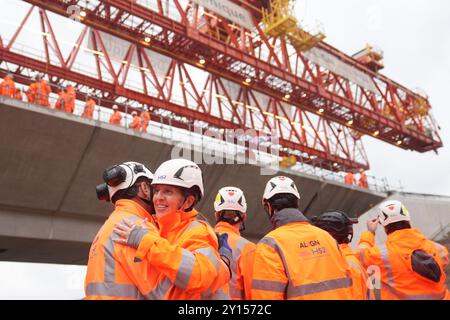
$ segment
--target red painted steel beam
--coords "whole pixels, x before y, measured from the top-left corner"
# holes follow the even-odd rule
[[[27,68],[37,71],[47,73],[51,79],[54,75],[58,78],[67,80],[109,93],[111,97],[120,96],[159,108],[170,111],[178,115],[186,117],[192,120],[196,120],[203,121],[219,128],[230,129],[242,129],[238,124],[215,117],[209,114],[204,114],[177,104],[149,96],[145,94],[91,77],[60,66],[57,66],[16,53],[2,47],[0,50],[0,61],[6,61]],[[361,168],[368,169],[368,165],[349,160],[326,152],[296,143],[294,143],[286,139],[280,139],[279,142],[282,146],[295,150],[299,150],[317,158],[315,161],[308,158],[300,157],[304,163],[318,162],[324,168],[331,170],[338,170],[332,165],[336,163],[343,167],[350,169],[357,169]],[[195,129],[184,124],[176,121],[171,121],[170,125],[181,128],[193,130]],[[22,80],[22,78],[15,79],[29,85],[30,79]],[[289,155],[280,151],[280,155]]]
[[[275,76],[291,84],[297,91],[297,95],[290,103],[309,111],[316,113],[322,106],[316,104],[316,99],[323,99],[325,111],[319,116],[345,125],[349,119],[343,113],[335,111],[331,106],[337,105],[341,108],[346,108],[355,116],[362,116],[367,119],[378,124],[379,128],[391,128],[386,135],[382,129],[376,138],[394,145],[400,139],[406,142],[399,147],[406,149],[412,149],[422,152],[436,149],[442,146],[440,139],[436,141],[423,133],[406,127],[401,123],[359,105],[354,101],[329,91],[318,85],[301,78],[281,67],[270,64],[255,57],[240,48],[235,48],[207,35],[200,32],[189,25],[177,22],[161,14],[138,5],[135,1],[117,0],[104,1],[105,5],[112,6],[140,18],[155,24],[178,35],[183,39],[183,43],[176,43],[171,47],[166,43],[152,42],[152,49],[182,61],[192,64],[196,64],[199,54],[209,52],[216,55],[223,54],[231,61],[241,61],[268,75]],[[143,35],[123,24],[117,24],[96,12],[89,12],[83,23],[114,35],[131,42],[143,44],[140,40]],[[65,16],[68,4],[61,0],[26,0],[26,1]],[[206,66],[205,70],[218,75],[225,76],[234,82],[244,77],[221,66],[215,67]],[[324,49],[364,72],[371,74],[369,70],[347,56],[328,45],[322,45]],[[272,88],[262,81],[256,81],[252,84],[252,88],[278,98],[284,95],[281,90]],[[363,122],[355,122],[354,129],[365,134],[372,135],[371,126]],[[396,88],[400,87],[385,77],[380,76],[377,78],[385,81],[387,85]]]

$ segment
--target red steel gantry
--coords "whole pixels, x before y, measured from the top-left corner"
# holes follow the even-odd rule
[[[264,132],[276,130],[280,138],[280,155],[294,156],[306,163],[335,171],[370,168],[360,137],[365,134],[402,148],[422,152],[436,150],[442,146],[437,126],[432,117],[428,100],[371,69],[362,62],[343,53],[323,42],[318,43],[313,49],[305,52],[296,50],[285,36],[274,37],[266,35],[262,21],[261,5],[267,8],[269,4],[256,1],[233,1],[250,12],[253,26],[252,30],[227,20],[214,12],[198,5],[198,0],[153,0],[147,1],[105,0],[26,0],[31,6],[11,39],[0,38],[0,60],[16,66],[12,71],[21,74],[26,70],[45,72],[53,83],[57,84],[64,80],[71,81],[82,87],[92,90],[113,101],[119,98],[150,105],[192,121],[200,121],[211,127],[228,129],[247,128]],[[55,35],[50,12],[66,17],[73,16],[73,8],[79,8],[79,21],[85,25],[70,53],[65,57],[60,49],[60,40]],[[38,10],[45,55],[39,58],[15,48],[15,41],[28,21],[33,10]],[[90,73],[77,70],[73,67],[88,36],[95,62]],[[105,44],[105,37],[112,35],[126,41],[128,47],[118,66]],[[355,74],[350,79],[338,71],[319,64],[324,58],[331,57]],[[158,77],[152,51],[168,58],[170,62],[163,78]],[[139,74],[140,82],[139,87],[129,87],[128,82],[133,72]],[[198,69],[207,75],[207,80],[201,82],[196,80]],[[173,99],[174,92],[181,92],[181,100]],[[174,121],[172,125],[187,128],[186,124]]]

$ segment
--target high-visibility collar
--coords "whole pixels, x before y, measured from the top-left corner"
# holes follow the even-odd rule
[[[198,215],[198,212],[194,209],[190,210],[192,211],[187,212],[176,210],[167,214],[160,218],[156,218],[160,229],[160,233],[164,238],[164,235],[177,228],[181,225]]]
[[[339,246],[341,250],[344,255],[355,255],[355,254],[351,247],[346,243],[343,243],[339,245]]]
[[[283,209],[273,214],[271,218],[272,225],[274,229],[285,225],[290,223],[297,222],[308,222],[309,224],[309,221],[303,214],[300,210],[292,208],[286,208],[288,209]]]
[[[141,205],[134,201],[129,199],[120,199],[115,202],[115,206],[116,210],[113,213],[120,211],[124,211],[132,214],[138,216],[143,219],[147,218],[151,221],[153,221],[153,218],[150,213],[141,206]]]
[[[408,244],[419,239],[423,239],[426,238],[419,229],[405,228],[407,229],[403,229],[397,230],[391,233],[387,236],[387,240],[390,241],[398,243],[403,242]]]
[[[214,230],[220,233],[232,233],[237,235],[240,236],[239,228],[239,224],[232,225],[224,221],[219,221],[216,225]]]

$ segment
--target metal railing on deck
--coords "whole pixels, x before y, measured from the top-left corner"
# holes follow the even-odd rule
[[[278,165],[281,158],[277,155],[251,148],[245,144],[233,143],[208,136],[203,135],[203,130],[197,130],[198,124],[185,118],[176,116],[154,108],[150,108],[151,119],[146,132],[138,131],[131,129],[130,126],[133,120],[130,112],[142,110],[142,106],[139,108],[120,103],[103,98],[91,95],[91,92],[83,92],[84,96],[94,100],[96,104],[92,119],[96,121],[108,123],[113,111],[108,107],[116,103],[123,111],[120,126],[130,130],[130,134],[146,134],[170,140],[172,144],[176,145],[181,143],[196,148],[200,148],[203,153],[221,155],[223,159],[223,163],[230,163],[225,159],[231,157],[236,162],[238,157],[243,157],[248,159],[247,163],[263,166],[271,166]],[[325,181],[331,181],[344,183],[345,172],[333,172],[319,166],[314,166],[299,162],[289,168],[282,168],[282,171],[292,174],[304,173],[318,177]],[[403,187],[393,188],[388,182],[387,178],[380,179],[371,175],[367,175],[369,189],[380,192],[387,192],[393,190],[403,191]],[[53,110],[59,96],[55,93],[63,90],[65,86],[58,86],[54,84],[48,83],[53,88],[52,93],[47,97]],[[81,117],[85,107],[86,101],[75,100],[73,115]],[[22,94],[22,100],[26,102],[26,87],[17,87]],[[0,96],[0,99],[5,101],[10,98]],[[250,158],[249,154],[251,154],[252,161],[248,160]]]

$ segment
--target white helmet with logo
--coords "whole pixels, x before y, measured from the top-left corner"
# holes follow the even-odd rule
[[[383,227],[395,222],[404,221],[410,221],[410,215],[408,211],[404,205],[400,201],[394,200],[389,200],[391,201],[386,201],[381,204],[378,208],[378,214],[379,220]]]
[[[185,159],[173,159],[165,162],[160,165],[156,171],[154,175],[154,179],[151,185],[155,185],[159,184],[176,186],[185,188],[189,189],[193,187],[198,187],[200,193],[198,199],[199,200],[204,195],[204,191],[202,175],[201,169],[199,167],[196,163]]]
[[[247,203],[243,192],[240,188],[229,186],[231,187],[224,187],[219,190],[217,195],[215,199],[214,206],[215,211],[218,212],[225,210],[231,210],[238,211],[242,213],[246,213],[247,209]]]
[[[145,177],[152,181],[153,175],[151,171],[142,164],[137,162],[126,162],[120,165],[111,167],[105,170],[103,178],[108,186],[109,195],[111,199],[117,191],[130,188],[134,185],[137,179],[141,177]]]
[[[296,186],[293,180],[288,177],[282,176],[278,176],[271,179],[267,182],[263,196],[263,204],[267,200],[271,199],[274,196],[278,194],[290,194],[294,195],[298,199],[300,199],[300,196]]]

